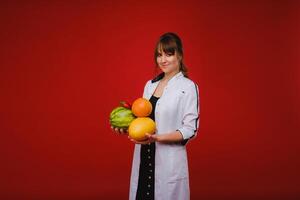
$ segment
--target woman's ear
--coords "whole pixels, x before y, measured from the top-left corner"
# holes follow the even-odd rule
[[[182,55],[178,54],[177,55],[178,59],[181,63],[182,59]]]

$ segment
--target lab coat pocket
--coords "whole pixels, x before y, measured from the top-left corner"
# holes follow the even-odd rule
[[[170,173],[168,182],[172,182],[175,181],[188,177],[188,167],[186,151],[184,147],[175,145],[173,147],[174,149],[172,153],[172,157],[173,157],[169,170],[170,169],[169,173]]]
[[[181,178],[176,180],[170,181],[167,184],[168,195],[167,199],[170,200],[189,200],[190,196],[189,189],[189,180],[186,176],[186,178]]]

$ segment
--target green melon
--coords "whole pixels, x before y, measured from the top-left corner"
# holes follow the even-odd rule
[[[110,123],[113,127],[127,129],[132,121],[136,118],[133,114],[131,110],[127,108],[119,106],[112,110],[112,111],[110,114]]]

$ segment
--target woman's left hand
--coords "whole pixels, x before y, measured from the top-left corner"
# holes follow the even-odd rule
[[[140,141],[135,140],[129,136],[128,137],[131,141],[137,144],[150,144],[150,143],[158,141],[158,136],[155,134],[151,134],[147,133],[145,134],[147,138],[146,140]]]

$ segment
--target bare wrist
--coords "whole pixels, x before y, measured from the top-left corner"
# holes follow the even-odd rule
[[[163,142],[163,135],[157,135],[156,140],[158,142]]]

